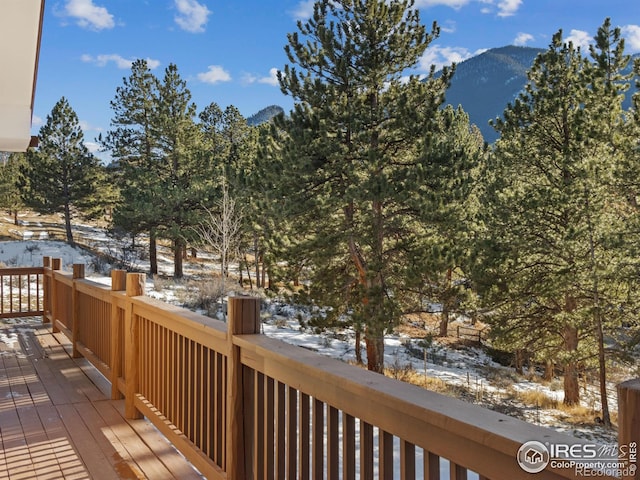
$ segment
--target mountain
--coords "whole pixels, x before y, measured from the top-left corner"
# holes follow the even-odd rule
[[[537,56],[546,50],[537,48],[513,46],[506,46],[488,50],[457,64],[450,88],[446,92],[445,103],[456,107],[460,104],[469,115],[470,122],[479,128],[486,142],[493,143],[499,134],[489,125],[489,121],[501,116],[508,104],[514,102],[528,81],[527,74]],[[272,105],[251,116],[247,121],[251,125],[257,125],[284,111],[280,106]],[[631,105],[631,96],[637,89],[632,87],[631,91],[627,94],[623,107],[627,110]],[[635,54],[630,63],[629,72],[634,59],[640,59],[640,54]]]
[[[258,112],[251,116],[247,118],[247,123],[251,126],[256,126],[263,123],[270,121],[274,117],[281,113],[284,113],[284,109],[282,107],[275,105],[271,105],[262,109]]]
[[[530,47],[507,46],[491,49],[457,64],[450,88],[446,92],[445,104],[450,104],[456,107],[460,104],[469,115],[470,122],[479,128],[484,138],[489,143],[493,143],[497,139],[498,135],[494,128],[489,125],[489,121],[501,116],[509,103],[513,103],[528,81],[527,74],[537,55],[546,50]],[[626,97],[623,107],[627,110],[631,105],[631,96],[636,89],[632,88],[630,93]],[[640,54],[635,54],[630,63],[629,72],[634,59],[640,58]]]
[[[536,56],[545,50],[531,47],[508,46],[491,49],[457,64],[450,88],[446,91],[445,104],[450,104],[456,107],[460,104],[469,115],[471,123],[477,125],[487,142],[492,143],[497,139],[498,133],[487,122],[502,115],[507,104],[515,100],[524,87],[527,81],[527,72],[531,67]]]

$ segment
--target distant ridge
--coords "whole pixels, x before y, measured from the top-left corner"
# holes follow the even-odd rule
[[[532,66],[537,55],[547,50],[531,47],[507,46],[488,50],[478,55],[457,64],[450,88],[446,92],[445,104],[450,104],[456,107],[460,104],[469,115],[470,122],[479,128],[486,142],[493,143],[498,137],[498,132],[487,122],[503,115],[505,109],[509,103],[513,103],[518,96],[523,90],[528,80],[527,73]],[[631,97],[636,90],[633,86],[626,96],[623,106],[627,110],[631,105]],[[640,58],[640,53],[633,56],[628,70],[632,69],[633,59]]]
[[[502,115],[507,104],[514,101],[527,83],[527,72],[531,67],[537,55],[545,50],[537,48],[512,46],[506,46],[488,50],[478,55],[457,64],[450,88],[446,92],[445,104],[450,104],[456,107],[460,104],[469,115],[470,122],[478,127],[482,133],[485,141],[492,143],[497,139],[498,134],[487,122]]]
[[[256,126],[269,121],[274,117],[281,113],[284,113],[284,109],[282,107],[275,105],[271,105],[262,109],[258,112],[251,116],[247,118],[247,123],[251,126]]]
[[[486,142],[492,143],[498,138],[498,134],[488,122],[502,116],[507,105],[513,102],[523,90],[528,80],[527,73],[532,66],[537,55],[544,52],[544,49],[518,46],[506,46],[487,50],[458,64],[449,88],[446,93],[445,104],[460,105],[469,114],[470,122],[479,128]],[[275,104],[263,109],[246,120],[251,125],[257,125],[266,122],[285,110]],[[626,96],[623,106],[627,110],[631,105],[631,97],[636,90],[633,86]],[[634,54],[628,68],[632,68],[633,60],[640,58],[640,54]]]

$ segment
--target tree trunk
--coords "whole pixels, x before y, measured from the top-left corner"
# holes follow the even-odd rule
[[[591,210],[589,198],[589,191],[585,187],[585,202],[586,206],[587,220],[589,231],[590,255],[592,271],[593,293],[593,304],[594,326],[598,347],[599,382],[600,386],[600,395],[602,410],[602,421],[604,426],[611,427],[611,421],[606,387],[607,375],[602,315],[600,307],[599,278],[597,267],[595,246],[594,231],[591,220]]]
[[[254,236],[254,252],[255,268],[256,288],[260,288],[261,287],[260,280],[260,276],[259,253],[259,245],[257,236]]]
[[[71,217],[70,206],[68,202],[64,205],[65,228],[66,234],[66,238],[68,243],[73,246],[74,242],[71,225]]]
[[[359,327],[355,327],[355,353],[356,361],[358,365],[362,365],[363,363],[362,357],[361,338],[361,331]]]
[[[543,378],[544,380],[549,381],[553,379],[554,373],[554,365],[552,361],[551,360],[547,360],[545,364],[545,368]]]
[[[174,240],[174,278],[179,279],[183,277],[183,253],[184,249],[183,242],[179,239]]]
[[[578,344],[578,329],[570,325],[566,325],[563,332],[564,340],[564,350],[568,355],[569,359],[564,362],[564,399],[563,403],[568,406],[578,405],[580,400],[579,384],[578,377],[578,364],[570,358],[576,352]]]
[[[151,275],[156,275],[158,272],[157,246],[156,230],[151,228],[149,235],[149,250],[150,272]]]
[[[524,356],[525,358],[524,351],[521,349],[517,349],[515,352],[514,357],[514,361],[515,365],[514,365],[516,373],[522,375],[524,372],[523,368],[524,364]]]
[[[440,319],[439,330],[439,337],[448,337],[449,313],[446,303],[443,303],[443,309],[441,313]]]
[[[444,293],[442,300],[442,308],[440,324],[439,333],[440,337],[448,337],[448,331],[450,308],[450,298],[451,289],[452,269],[448,267],[446,275],[446,281]]]
[[[13,219],[14,225],[18,226],[18,210],[16,209],[14,210],[13,211]]]
[[[384,336],[380,334],[373,334],[369,329],[365,337],[367,356],[367,369],[379,373],[384,373]]]
[[[249,263],[246,257],[246,253],[245,256],[245,264],[248,278],[249,282],[250,290],[253,290],[253,284],[251,276],[250,268],[249,267]]]

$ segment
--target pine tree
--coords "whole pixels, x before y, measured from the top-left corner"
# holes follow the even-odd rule
[[[30,149],[27,153],[27,163],[21,170],[23,178],[23,201],[39,212],[48,214],[62,212],[64,217],[67,242],[74,244],[71,223],[74,213],[91,207],[94,203],[96,190],[100,188],[96,181],[99,177],[100,167],[98,159],[90,153],[84,144],[84,136],[76,114],[66,99],[62,97],[54,106],[45,123],[39,132],[40,143],[38,149]]]
[[[472,222],[478,206],[476,189],[479,185],[478,178],[485,154],[484,141],[477,127],[471,127],[468,116],[461,108],[455,109],[450,105],[435,114],[433,130],[426,135],[423,154],[423,163],[419,176],[413,180],[419,184],[419,191],[410,200],[415,210],[421,212],[421,224],[420,235],[423,245],[420,257],[411,262],[411,273],[406,279],[413,279],[415,283],[406,285],[415,291],[420,292],[419,305],[423,305],[427,302],[440,304],[442,308],[439,335],[447,337],[450,315],[465,307],[465,299],[470,293],[466,287],[466,276],[469,265],[469,257],[474,239],[475,227]]]
[[[0,153],[0,208],[5,209],[13,218],[15,225],[18,225],[18,211],[25,206],[20,192],[20,171],[26,161],[25,153],[10,153]]]
[[[204,212],[204,207],[210,196],[209,180],[211,175],[210,158],[200,155],[199,130],[195,122],[196,106],[191,101],[191,94],[186,86],[186,82],[181,78],[175,65],[171,64],[167,68],[163,79],[158,85],[157,108],[158,159],[154,172],[156,176],[154,185],[150,187],[158,201],[154,208],[160,207],[156,214],[159,218],[161,234],[172,241],[174,253],[174,275],[177,279],[183,276],[183,255],[187,242],[194,234],[192,227],[198,223],[199,218]]]
[[[624,250],[620,239],[629,236],[624,223],[629,213],[614,181],[621,150],[616,139],[624,121],[620,92],[624,90],[624,80],[617,75],[624,66],[622,51],[614,45],[619,39],[605,21],[591,50],[594,61],[590,63],[572,43],[563,42],[561,30],[555,34],[548,50],[538,56],[530,72],[526,90],[495,124],[501,134],[487,174],[489,181],[484,200],[487,239],[482,273],[477,280],[491,286],[483,292],[483,298],[492,300],[492,328],[497,341],[516,350],[532,352],[539,360],[552,359],[564,368],[564,404],[572,405],[579,402],[578,376],[581,370],[594,363],[593,351],[600,352],[598,365],[605,394],[604,334],[613,335],[631,301]],[[608,423],[607,403],[603,398],[603,413]]]
[[[357,329],[364,332],[367,349],[367,365],[370,370],[382,371],[384,360],[384,337],[398,322],[402,309],[401,286],[407,280],[403,276],[410,254],[420,246],[411,228],[419,221],[419,213],[407,208],[418,187],[415,172],[423,167],[420,155],[424,135],[431,130],[435,113],[442,102],[450,71],[436,79],[433,74],[424,80],[406,73],[414,67],[429,44],[440,33],[436,24],[428,34],[410,0],[322,0],[315,3],[313,18],[298,24],[299,32],[289,34],[286,50],[290,63],[278,76],[282,90],[293,97],[296,103],[289,119],[280,118],[274,127],[274,136],[279,134],[283,149],[280,187],[288,214],[294,223],[298,251],[304,253],[313,270],[311,296],[331,308],[335,319],[348,313]]]
[[[158,270],[156,245],[159,222],[154,195],[158,193],[154,188],[157,176],[156,166],[159,143],[157,128],[157,97],[158,81],[149,68],[146,60],[136,60],[132,65],[130,77],[123,79],[123,85],[118,87],[114,98],[110,103],[114,115],[111,121],[111,129],[104,138],[100,135],[99,140],[105,150],[109,151],[114,161],[121,198],[114,210],[114,224],[135,235],[146,230],[149,234],[150,274],[157,274]]]

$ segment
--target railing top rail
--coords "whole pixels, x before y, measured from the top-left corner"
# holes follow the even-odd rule
[[[163,317],[170,320],[176,326],[176,330],[181,330],[198,331],[201,335],[208,333],[220,339],[226,339],[227,335],[227,325],[223,322],[197,313],[150,297],[143,296],[131,297],[136,314],[143,315],[147,311],[153,320]],[[192,338],[196,341],[200,338]]]
[[[45,271],[43,267],[5,267],[0,269],[0,276],[18,275],[41,274]]]

